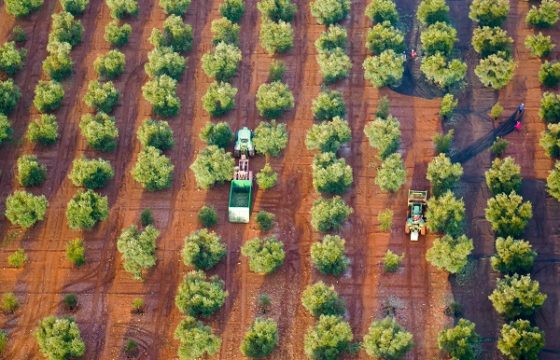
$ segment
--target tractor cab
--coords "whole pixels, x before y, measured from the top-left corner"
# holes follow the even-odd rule
[[[407,218],[405,228],[405,233],[410,235],[410,241],[418,241],[420,235],[426,235],[426,222],[425,213],[427,206],[427,191],[409,190],[408,201],[408,207]]]
[[[253,133],[248,127],[243,127],[237,131],[235,136],[234,155],[236,157],[240,157],[243,153],[251,157],[255,155],[255,150],[253,142]]]

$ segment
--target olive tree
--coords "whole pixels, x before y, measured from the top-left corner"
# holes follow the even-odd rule
[[[84,355],[86,348],[85,344],[81,337],[80,330],[75,320],[71,317],[63,317],[47,316],[40,320],[38,326],[33,333],[42,354],[49,360],[55,360],[80,357]]]
[[[507,31],[497,26],[494,27],[486,26],[474,28],[471,43],[475,51],[483,57],[502,52],[508,54],[510,53],[513,40],[508,34]]]
[[[208,228],[213,226],[217,224],[218,220],[218,214],[214,207],[204,205],[206,206],[201,207],[197,215],[198,221],[204,226]]]
[[[344,117],[346,110],[346,106],[341,92],[336,90],[326,90],[319,93],[317,97],[313,100],[312,105],[312,110],[314,118],[321,121],[330,120],[336,117]]]
[[[2,144],[10,140],[12,136],[13,132],[12,126],[10,121],[6,115],[0,114],[0,144]]]
[[[212,21],[211,26],[212,40],[214,44],[218,44],[221,42],[237,45],[239,43],[240,25],[225,18],[220,18]]]
[[[201,131],[199,137],[205,142],[209,145],[214,145],[224,149],[228,147],[233,140],[234,136],[233,132],[231,128],[227,122],[222,122],[214,123],[208,122],[205,126]]]
[[[84,30],[80,20],[77,20],[71,13],[64,11],[57,13],[53,13],[52,18],[51,28],[48,39],[49,43],[56,42],[66,42],[73,46],[77,45],[82,41],[82,37]]]
[[[219,8],[220,13],[223,17],[228,19],[233,22],[239,23],[244,13],[245,9],[244,0],[224,0]]]
[[[351,139],[351,130],[347,121],[339,117],[335,117],[330,121],[326,121],[319,124],[315,124],[308,130],[305,141],[306,146],[310,150],[319,150],[322,152],[337,152],[342,145],[348,143]]]
[[[75,186],[82,186],[89,189],[99,189],[105,187],[114,176],[114,172],[110,162],[101,158],[95,159],[88,159],[85,157],[73,160],[72,169],[69,174],[68,177]]]
[[[283,263],[285,258],[284,243],[273,236],[265,238],[255,238],[248,241],[241,247],[241,254],[249,258],[248,259],[249,269],[253,272],[264,274],[268,274],[273,272],[279,268]]]
[[[167,75],[162,75],[154,78],[145,83],[142,88],[144,98],[151,103],[153,111],[156,114],[165,117],[172,117],[178,114],[181,107],[181,102],[176,92],[177,86],[177,81],[169,76]]]
[[[63,9],[68,12],[75,16],[77,16],[83,14],[86,8],[89,3],[89,0],[60,0]]]
[[[112,46],[121,47],[127,44],[129,40],[129,37],[132,31],[132,28],[130,24],[126,23],[121,24],[118,20],[114,20],[106,25],[104,35],[104,39],[112,45]]]
[[[498,90],[506,86],[513,77],[517,65],[512,59],[508,59],[500,54],[493,54],[481,60],[475,69],[475,73],[483,85]]]
[[[274,22],[284,21],[285,22],[291,22],[297,11],[297,7],[292,0],[262,0],[257,3],[257,8],[260,12],[262,16]]]
[[[352,184],[353,178],[352,167],[342,158],[338,159],[334,153],[330,152],[317,154],[315,157],[312,164],[312,169],[313,185],[316,191],[329,194],[342,194],[346,192]]]
[[[372,322],[363,340],[363,346],[367,354],[372,357],[384,359],[390,359],[395,360],[404,358],[414,345],[413,339],[413,335],[405,329],[392,317],[386,317],[386,318]]]
[[[333,24],[340,22],[346,18],[350,10],[351,4],[351,0],[313,0],[310,5],[311,11],[312,16],[315,17],[316,21],[320,24],[328,25]]]
[[[98,56],[94,62],[94,68],[98,74],[98,75],[109,79],[113,79],[117,77],[123,73],[125,68],[126,59],[124,54],[118,50],[111,50],[105,54]]]
[[[351,343],[353,339],[353,335],[352,330],[348,322],[344,321],[342,317],[334,315],[321,315],[316,323],[308,329],[304,339],[304,349],[305,353],[309,358],[314,360],[329,359],[337,359],[341,357],[345,354],[351,352]]]
[[[540,292],[540,286],[538,281],[531,279],[530,275],[521,275],[516,274],[512,275],[506,275],[502,278],[497,280],[496,288],[489,297],[496,311],[508,319],[513,319],[521,317],[529,317],[539,308],[543,305],[547,295]]]
[[[544,333],[537,326],[532,327],[530,321],[526,320],[517,320],[510,323],[507,323],[502,326],[497,346],[501,353],[509,359],[513,360],[520,359],[526,359],[535,360],[539,358],[539,353],[544,347],[545,340]]]
[[[159,0],[160,5],[166,14],[171,15],[175,15],[180,16],[184,15],[187,11],[190,5],[192,0]]]
[[[235,107],[235,100],[238,90],[230,84],[226,82],[217,82],[215,81],[210,84],[206,93],[202,98],[203,107],[211,116],[220,116],[228,113]]]
[[[540,33],[527,36],[524,43],[525,47],[530,50],[531,56],[541,58],[547,56],[551,53],[553,48],[556,46],[549,35],[544,35]]]
[[[380,23],[388,20],[391,24],[395,24],[399,21],[399,16],[395,2],[392,0],[372,0],[367,6],[365,11],[365,15],[373,21],[371,22]]]
[[[279,22],[269,21],[264,21],[261,25],[259,38],[261,46],[265,49],[265,51],[271,55],[285,53],[293,47],[294,33],[291,23],[280,20]]]
[[[144,147],[151,146],[163,151],[170,149],[174,145],[173,132],[167,121],[148,119],[137,129],[137,138]]]
[[[184,53],[191,50],[193,42],[193,32],[191,24],[185,24],[180,16],[174,15],[169,15],[164,22],[162,30],[154,28],[149,38],[150,43],[156,47],[169,47],[179,53]]]
[[[506,193],[507,194],[513,191],[517,192],[520,189],[522,180],[520,166],[516,164],[514,159],[510,157],[504,158],[497,158],[493,160],[492,165],[485,173],[486,183],[490,190],[494,195],[502,193]]]
[[[135,225],[131,225],[124,229],[117,240],[117,248],[123,259],[123,268],[132,275],[134,279],[141,280],[143,276],[144,271],[156,265],[156,241],[160,233],[154,226],[150,225],[146,226],[142,232]]]
[[[461,318],[455,326],[441,331],[438,335],[437,341],[439,349],[450,356],[451,359],[470,360],[476,359],[477,353],[476,347],[481,339],[475,330],[476,324],[466,319]]]
[[[266,163],[261,170],[257,173],[256,177],[256,181],[259,187],[263,190],[268,190],[274,187],[277,183],[278,179],[278,175],[269,163]]]
[[[73,66],[73,61],[71,57],[71,52],[72,48],[70,44],[66,42],[52,42],[47,45],[48,54],[42,63],[42,67],[45,73],[52,79],[57,81],[61,81],[67,78],[72,74]]]
[[[0,48],[0,72],[2,72],[9,76],[13,76],[16,73],[23,68],[27,53],[25,48],[20,49],[16,47],[15,42],[11,41],[3,44]]]
[[[444,236],[435,240],[432,246],[426,253],[426,258],[431,264],[452,274],[455,274],[461,271],[467,265],[469,256],[474,248],[473,240],[464,235],[453,237],[449,235],[444,235]]]
[[[278,338],[278,327],[277,322],[271,319],[257,318],[251,325],[250,329],[245,334],[240,349],[241,353],[246,356],[252,358],[260,358],[268,356],[277,347],[279,339]]]
[[[181,321],[175,330],[173,337],[179,341],[179,346],[177,354],[180,360],[189,360],[203,358],[206,356],[213,356],[218,352],[221,346],[221,338],[218,336],[213,334],[211,327],[206,325],[192,316],[186,316]]]
[[[144,67],[146,73],[151,77],[155,77],[163,75],[166,75],[176,80],[179,80],[185,69],[186,59],[169,47],[158,47],[148,53],[148,61]]]
[[[5,213],[6,218],[14,225],[18,225],[25,229],[31,228],[36,222],[44,220],[48,204],[47,198],[44,195],[36,196],[25,191],[15,191],[6,198]]]
[[[557,200],[560,201],[560,162],[557,161],[554,167],[550,172],[547,178],[547,190],[548,194]]]
[[[66,247],[66,257],[74,266],[79,267],[85,264],[86,259],[85,258],[85,249],[83,240],[78,238],[79,239],[74,239],[67,242]]]
[[[348,77],[349,74],[352,67],[352,63],[350,58],[342,48],[336,48],[331,51],[318,52],[317,61],[321,75],[325,84],[331,84]]]
[[[0,81],[0,114],[8,115],[10,113],[14,110],[21,96],[21,93],[19,88],[12,79],[9,79],[4,81]]]
[[[465,216],[465,207],[462,199],[457,199],[451,191],[447,191],[446,193],[437,197],[433,197],[428,200],[428,208],[426,212],[426,216],[429,220],[427,224],[428,229],[433,232],[438,232],[447,234],[451,236],[460,236],[462,233]]]
[[[557,87],[560,83],[560,62],[553,62],[545,61],[541,66],[538,74],[539,80],[541,84],[547,87]]]
[[[119,92],[114,85],[112,81],[101,82],[97,80],[93,80],[89,82],[87,91],[84,97],[84,101],[88,106],[100,111],[107,113],[110,113],[119,100]]]
[[[451,53],[454,45],[457,41],[457,32],[452,25],[442,22],[438,22],[431,25],[423,31],[420,36],[423,51],[426,57],[438,53],[448,57]]]
[[[112,19],[123,19],[127,17],[134,16],[138,14],[138,0],[107,0],[106,3],[109,8]]]
[[[311,211],[311,224],[316,231],[325,232],[332,230],[337,230],[341,228],[344,223],[353,211],[352,208],[347,205],[342,198],[338,196],[334,196],[333,198],[329,199],[320,198],[314,202]]]
[[[383,160],[380,167],[377,169],[377,173],[375,178],[375,182],[383,192],[395,192],[399,190],[402,185],[406,182],[406,170],[401,155],[398,153],[393,153]]]
[[[374,87],[378,88],[386,86],[393,87],[400,86],[404,71],[404,60],[402,56],[391,49],[389,49],[376,56],[368,56],[363,63],[364,72],[365,79],[369,81]]]
[[[311,247],[311,259],[314,266],[322,273],[326,275],[330,275],[339,276],[345,272],[349,265],[349,259],[345,253],[345,240],[337,235],[325,235],[320,242],[313,243]]]
[[[539,115],[545,123],[553,123],[557,124],[560,123],[560,95],[552,92],[544,92],[541,100],[539,112]]]
[[[40,116],[34,119],[29,123],[26,135],[27,139],[32,142],[42,145],[51,145],[57,142],[58,136],[58,126],[56,116],[51,114],[41,114]]]
[[[327,28],[327,30],[321,33],[315,42],[315,47],[319,53],[333,51],[338,48],[344,49],[347,44],[348,36],[346,28],[340,25],[332,25]]]
[[[373,26],[368,32],[366,40],[366,48],[372,53],[377,54],[381,54],[383,51],[391,49],[400,54],[404,49],[404,35],[402,31],[394,26],[388,21],[380,23]]]
[[[131,171],[132,176],[137,182],[141,184],[143,188],[149,191],[158,191],[167,189],[172,185],[174,166],[169,158],[163,154],[162,154],[160,150],[151,146],[146,146],[140,151],[135,165]]]
[[[463,169],[460,163],[452,163],[450,159],[444,154],[439,154],[438,156],[434,157],[428,165],[426,179],[430,181],[433,195],[437,196],[441,195],[447,191],[452,190],[463,174]]]
[[[34,106],[36,107],[39,112],[43,113],[50,112],[54,111],[60,107],[64,96],[64,90],[63,85],[53,80],[47,81],[41,80],[37,85],[34,92],[35,94],[33,101]]]
[[[27,187],[39,186],[43,184],[46,179],[47,169],[45,165],[41,164],[37,157],[34,155],[23,155],[18,158],[17,163],[17,177],[18,181],[22,186]]]
[[[6,12],[11,15],[19,18],[27,16],[33,12],[37,11],[43,4],[43,0],[6,0],[5,2]]]
[[[277,123],[273,120],[269,122],[265,121],[260,122],[259,126],[255,129],[253,142],[257,152],[269,156],[278,157],[286,147],[288,142],[288,136],[287,125]]]
[[[466,76],[467,68],[467,64],[458,59],[448,59],[442,54],[438,53],[431,56],[423,57],[421,63],[420,70],[427,80],[442,89],[447,89],[454,86],[460,85]]]
[[[185,265],[193,266],[198,270],[209,270],[219,263],[226,254],[226,249],[219,235],[206,229],[201,229],[192,233],[184,239],[184,246],[181,254]]]
[[[201,59],[202,67],[203,70],[207,76],[212,77],[219,81],[229,81],[232,77],[236,75],[237,71],[242,58],[241,50],[235,45],[222,42],[214,47],[210,52],[203,55]]]
[[[527,14],[526,19],[527,24],[539,28],[548,28],[552,27],[557,23],[560,18],[560,5],[557,1],[553,0],[542,0],[539,6],[532,5],[530,9]]]
[[[256,95],[256,103],[257,109],[260,115],[268,119],[275,119],[281,116],[284,112],[293,108],[294,106],[294,98],[291,91],[287,85],[279,81],[261,84],[258,89]]]
[[[429,25],[433,24],[437,22],[447,22],[448,20],[449,7],[445,0],[422,0],[419,5],[416,14],[418,20],[424,25]]]
[[[99,112],[94,115],[90,114],[86,114],[82,116],[79,126],[82,134],[86,140],[89,146],[96,150],[107,152],[113,151],[116,147],[119,133],[114,119],[115,118],[105,113]]]
[[[222,307],[228,294],[224,289],[224,282],[217,276],[207,276],[202,270],[188,272],[180,284],[175,299],[175,303],[180,312],[186,315],[197,317],[209,317]]]
[[[501,193],[488,200],[485,212],[486,219],[490,222],[492,228],[498,236],[510,236],[517,237],[521,236],[528,222],[532,217],[532,204],[528,201],[523,203],[523,198],[514,191],[507,194]]]
[[[364,133],[368,139],[369,145],[378,151],[378,155],[381,159],[385,159],[396,151],[400,144],[401,131],[400,130],[400,124],[397,118],[393,117],[392,115],[388,115],[386,119],[380,118],[379,117],[372,121],[368,122],[364,128]]]
[[[441,104],[440,107],[440,115],[444,120],[449,118],[453,113],[458,104],[458,100],[455,98],[453,94],[449,93],[446,93],[442,98]]]
[[[507,18],[510,8],[509,0],[473,0],[470,6],[469,18],[481,26],[500,26]]]
[[[302,304],[307,311],[312,315],[316,317],[323,315],[334,315],[343,316],[346,310],[344,301],[339,296],[332,285],[330,287],[321,281],[319,281],[312,285],[310,285],[302,292]]]
[[[80,190],[76,194],[67,204],[66,215],[68,226],[72,229],[91,229],[100,221],[104,220],[108,217],[109,213],[108,201],[107,196],[102,196],[92,190],[88,190],[84,191]]]
[[[214,145],[209,145],[197,154],[195,161],[191,164],[190,168],[194,173],[198,188],[208,189],[218,183],[222,183],[231,180],[234,172],[234,160],[231,154]]]
[[[528,241],[522,240],[516,240],[509,236],[505,238],[500,237],[495,240],[496,252],[491,259],[491,264],[493,269],[503,274],[525,274],[530,272],[533,266],[537,253],[532,249],[532,245]]]

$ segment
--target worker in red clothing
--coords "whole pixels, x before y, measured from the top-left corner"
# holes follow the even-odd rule
[[[415,59],[417,56],[417,54],[415,50],[413,48],[410,52],[410,57],[412,60],[416,60]]]
[[[525,109],[525,105],[526,104],[522,103],[518,106],[517,112],[521,114],[524,110]],[[521,121],[519,120],[517,120],[514,126],[515,130],[520,131],[521,127]],[[521,118],[522,117],[518,118],[521,119]]]

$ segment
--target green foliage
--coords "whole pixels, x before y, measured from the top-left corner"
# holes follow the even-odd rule
[[[390,115],[390,104],[389,100],[387,96],[383,96],[378,99],[377,107],[375,115],[378,118],[383,119],[387,119]]]
[[[492,153],[496,156],[500,156],[504,153],[508,146],[509,142],[500,137],[498,137],[494,142],[491,147],[490,149]]]
[[[325,84],[331,84],[347,77],[352,67],[351,59],[342,48],[337,48],[331,51],[321,52],[318,54],[317,61],[321,75]]]
[[[55,115],[43,114],[36,118],[28,125],[27,135],[27,139],[32,142],[37,143],[43,145],[50,145],[56,143],[58,136],[58,127],[57,120]]]
[[[25,229],[31,228],[36,222],[44,220],[48,204],[47,198],[44,195],[36,196],[25,191],[16,191],[6,198],[6,204],[5,217],[14,225],[18,225]]]
[[[493,269],[502,273],[503,274],[525,274],[530,272],[533,266],[537,253],[533,250],[531,245],[528,241],[522,240],[515,240],[511,237],[503,238],[500,237],[496,239],[496,254],[491,257],[491,264]]]
[[[275,349],[278,344],[278,327],[276,322],[272,319],[256,318],[249,329],[246,333],[240,348],[241,353],[246,356],[252,358],[260,358],[268,356]]]
[[[209,121],[201,131],[199,137],[209,145],[214,145],[221,148],[227,148],[233,140],[234,136],[233,132],[231,128],[227,122],[211,123]]]
[[[124,229],[117,240],[117,250],[121,253],[123,260],[123,268],[132,275],[134,279],[139,280],[143,279],[143,272],[156,265],[156,241],[160,233],[153,225],[147,225],[141,233],[135,225],[131,225]]]
[[[404,258],[404,254],[399,255],[395,253],[388,249],[383,258],[383,267],[385,272],[389,272],[393,273],[396,272],[401,265],[402,261]]]
[[[257,3],[257,7],[263,17],[274,22],[284,21],[285,22],[290,22],[293,18],[297,12],[297,8],[295,4],[290,0],[262,0]]]
[[[110,162],[101,158],[95,159],[88,159],[84,157],[82,158],[73,160],[73,166],[71,171],[68,176],[68,177],[75,186],[82,186],[89,189],[99,189],[105,187],[110,180],[115,176]]]
[[[464,235],[462,235],[455,238],[449,235],[444,235],[444,236],[435,240],[432,247],[426,252],[426,258],[431,264],[452,274],[460,273],[468,263],[468,257],[474,248],[473,240]]]
[[[363,346],[367,354],[372,357],[390,360],[396,360],[404,358],[413,346],[413,335],[405,329],[392,317],[387,317],[381,320],[373,321],[369,328],[368,332],[364,337]]]
[[[539,6],[532,5],[530,9],[527,14],[526,19],[527,24],[539,28],[548,28],[552,27],[557,23],[560,18],[560,5],[557,1],[553,0],[542,0]]]
[[[549,55],[552,51],[552,50],[556,45],[552,41],[551,37],[547,34],[546,36],[539,32],[538,34],[528,35],[526,38],[524,43],[526,48],[530,50],[531,56],[541,58]]]
[[[450,117],[457,106],[458,105],[458,101],[454,96],[453,94],[449,93],[448,93],[443,96],[440,107],[440,115],[445,119]]]
[[[184,15],[187,11],[191,3],[191,0],[159,0],[160,5],[166,14],[171,15],[176,15],[180,16]]]
[[[43,184],[46,179],[47,170],[46,166],[40,163],[38,159],[35,155],[23,155],[18,158],[17,163],[17,177],[18,181],[22,186],[27,187],[39,186]]]
[[[340,25],[332,25],[328,26],[327,30],[321,33],[318,38],[315,42],[315,46],[318,52],[327,52],[332,51],[338,48],[344,49],[347,44],[348,36],[346,28]]]
[[[391,49],[389,49],[376,56],[368,56],[363,63],[364,72],[365,79],[370,81],[374,87],[378,88],[386,86],[393,87],[398,87],[401,83],[404,70],[404,60],[402,56],[396,53]]]
[[[47,45],[48,54],[43,62],[42,67],[45,73],[52,79],[57,81],[61,81],[69,77],[72,73],[73,65],[73,61],[70,54],[72,49],[71,45],[66,42],[52,42]]]
[[[23,28],[19,25],[15,25],[12,29],[10,37],[11,40],[16,42],[17,43],[24,43],[27,39],[27,34]]]
[[[286,147],[288,142],[288,135],[287,126],[284,124],[278,123],[274,120],[269,122],[265,121],[261,121],[255,130],[253,140],[256,151],[261,154],[268,156],[278,157]]]
[[[453,49],[454,44],[457,42],[457,32],[452,25],[442,22],[436,22],[425,29],[420,36],[423,52],[428,56],[439,53],[445,56],[449,56]]]
[[[78,304],[78,299],[76,294],[72,293],[65,295],[63,299],[63,302],[67,309],[71,311],[76,309],[76,308]]]
[[[558,161],[557,160],[554,167],[550,172],[547,178],[547,190],[548,194],[557,200],[560,201],[560,162]]]
[[[201,229],[192,233],[184,239],[184,245],[182,253],[183,262],[187,265],[195,267],[198,270],[209,270],[219,263],[226,253],[226,249],[219,235],[206,229]]]
[[[315,201],[311,209],[311,216],[312,214],[311,224],[316,231],[325,232],[332,230],[337,230],[341,228],[344,223],[353,211],[353,209],[346,204],[340,196],[335,196],[330,199],[321,198]]]
[[[268,274],[273,272],[279,268],[283,263],[285,258],[284,243],[273,236],[270,236],[266,238],[255,238],[248,241],[241,247],[241,254],[247,257],[250,271],[262,274]]]
[[[353,337],[352,330],[348,322],[344,321],[341,317],[334,315],[321,315],[313,327],[309,328],[305,336],[304,343],[304,349],[305,353],[309,358],[314,360],[331,359],[339,359],[346,353],[351,351]]]
[[[64,96],[64,90],[63,85],[53,80],[47,81],[42,80],[35,86],[35,95],[33,101],[34,106],[36,107],[38,111],[42,113],[54,111],[60,107]]]
[[[124,72],[126,61],[124,54],[118,50],[111,50],[103,55],[98,56],[94,62],[94,67],[98,75],[109,79],[113,79],[117,77]]]
[[[345,240],[337,235],[325,235],[321,241],[322,242],[315,242],[311,247],[311,259],[313,264],[322,274],[338,276],[342,275],[348,267],[350,262],[345,253]]]
[[[504,53],[509,55],[511,51],[511,47],[513,43],[513,39],[508,35],[507,31],[497,26],[495,27],[484,26],[475,28],[473,32],[471,43],[475,51],[483,57],[486,57],[493,54]]]
[[[138,348],[138,343],[134,340],[129,338],[126,343],[124,347],[124,351],[127,356],[133,357],[138,354],[139,346]]]
[[[212,40],[215,45],[221,42],[237,45],[239,41],[240,26],[236,23],[231,21],[226,18],[218,18],[220,19],[213,20],[211,24]]]
[[[366,8],[365,15],[373,21],[371,22],[380,23],[388,21],[392,24],[396,24],[399,19],[397,8],[395,2],[392,0],[372,0]]]
[[[82,239],[77,238],[72,240],[68,241],[66,245],[66,256],[69,261],[74,265],[78,267],[85,263],[85,250],[84,243]]]
[[[553,62],[545,61],[541,66],[538,74],[539,80],[541,84],[547,87],[557,87],[560,83],[560,62]]]
[[[539,115],[545,123],[560,123],[560,94],[549,92],[545,92],[542,97],[540,106]]]
[[[79,126],[82,134],[85,138],[89,146],[96,150],[107,152],[111,152],[116,148],[118,137],[118,129],[117,129],[114,117],[102,112],[99,112],[94,115],[90,114],[86,114],[82,116]]]
[[[393,219],[394,213],[391,209],[385,209],[381,211],[380,211],[377,218],[379,222],[379,226],[382,231],[390,231],[392,227],[393,223]]]
[[[446,193],[440,196],[430,198],[427,203],[428,207],[426,212],[426,216],[429,220],[427,224],[428,229],[433,232],[438,232],[448,234],[451,236],[458,236],[462,234],[464,219],[465,221],[465,207],[462,199],[457,199],[451,191],[447,191]]]
[[[19,248],[8,256],[7,258],[7,262],[10,267],[18,268],[22,268],[28,260],[28,258],[23,248]]]
[[[134,298],[132,302],[132,312],[136,314],[139,314],[143,313],[144,309],[145,303],[143,299],[139,297],[135,298]]]
[[[140,215],[140,221],[143,227],[144,226],[152,225],[154,223],[154,219],[152,211],[148,208],[147,208],[143,210]]]
[[[470,7],[469,18],[481,26],[500,26],[507,18],[510,8],[509,0],[473,0]]]
[[[265,293],[259,294],[257,301],[258,305],[261,310],[261,313],[265,314],[268,310],[270,306],[272,303],[270,296]]]
[[[222,307],[228,294],[224,289],[224,282],[216,275],[208,277],[203,271],[189,271],[180,284],[175,298],[175,302],[178,309],[184,314],[196,317],[198,316],[209,317]]]
[[[0,330],[0,354],[3,354],[5,351],[8,345],[9,338],[8,333],[4,330]]]
[[[197,154],[195,161],[191,164],[190,168],[194,173],[198,188],[208,189],[218,183],[222,183],[231,180],[234,170],[234,160],[231,154],[214,145],[209,145]]]
[[[101,112],[110,113],[114,107],[117,103],[119,98],[119,92],[114,85],[112,81],[101,82],[97,80],[93,80],[89,82],[87,91],[83,99],[86,104],[87,105]],[[148,85],[144,85],[145,88]]]
[[[265,51],[271,55],[279,53],[281,54],[286,52],[293,47],[294,35],[293,28],[289,22],[280,21],[278,22],[268,21],[264,21],[261,25],[260,33],[259,37],[261,46],[265,49]]]
[[[337,152],[342,145],[348,143],[351,139],[351,130],[347,122],[343,119],[339,117],[335,117],[330,121],[323,122],[320,124],[314,124],[308,131],[305,141],[306,145],[309,150],[319,150],[322,152]]]
[[[215,46],[212,51],[203,55],[201,60],[203,69],[207,76],[212,77],[219,81],[229,81],[232,77],[236,75],[242,57],[240,49],[235,45],[222,42]]]
[[[505,58],[499,54],[493,54],[481,60],[475,69],[475,73],[483,85],[498,90],[506,86],[513,77],[517,65],[513,60]]]
[[[149,38],[150,43],[156,47],[169,47],[179,53],[184,53],[191,50],[193,42],[193,32],[191,24],[185,24],[180,16],[174,15],[169,15],[164,22],[162,30],[156,28],[152,30],[152,32]]]
[[[59,318],[54,316],[48,316],[40,320],[39,324],[34,334],[42,354],[49,360],[59,360],[71,358],[80,357],[85,353],[85,344],[81,337],[79,328],[74,319],[70,317]]]
[[[108,200],[106,196],[101,196],[92,190],[80,191],[68,202],[66,213],[68,224],[71,229],[91,229],[100,221],[104,220],[109,216]]]
[[[83,14],[86,8],[89,3],[89,0],[60,0],[61,5],[64,10],[70,13],[75,16],[77,16]]]
[[[213,226],[217,224],[218,220],[218,216],[217,212],[214,207],[205,205],[200,209],[197,216],[199,221],[203,226],[208,228]]]
[[[498,236],[512,236],[516,238],[521,236],[528,222],[532,217],[532,204],[528,201],[523,203],[523,198],[513,191],[508,194],[501,193],[488,200],[485,212],[486,219],[491,223],[492,227]]]
[[[539,142],[541,146],[546,152],[547,155],[553,158],[557,158],[560,157],[560,123],[558,124],[548,124],[546,130],[542,132],[541,137]]]
[[[450,129],[446,134],[439,134],[434,135],[433,139],[432,139],[435,146],[435,150],[437,154],[447,154],[450,152],[452,144],[454,137],[454,129]]]
[[[336,117],[344,117],[346,112],[346,108],[344,100],[341,92],[336,90],[326,90],[319,93],[317,97],[313,100],[312,105],[312,111],[315,119],[323,121],[326,120],[330,120]]]
[[[260,115],[268,119],[275,119],[281,116],[284,112],[293,108],[294,106],[294,98],[291,91],[287,85],[279,81],[276,81],[271,83],[264,83],[259,86],[256,95],[256,104],[259,114]]]
[[[382,162],[380,167],[377,169],[377,173],[375,178],[375,182],[383,192],[395,192],[399,190],[402,185],[406,182],[406,170],[401,156],[398,152],[390,155]]]
[[[537,327],[533,327],[529,321],[525,320],[517,320],[507,324],[503,324],[500,334],[497,347],[504,356],[511,360],[523,359],[532,360],[538,360],[540,351],[544,348],[544,332]]]
[[[486,183],[490,190],[494,195],[502,193],[508,194],[513,191],[517,192],[520,189],[522,180],[520,166],[516,164],[514,159],[510,157],[503,158],[505,159],[497,158],[493,160],[491,168],[485,173]]]
[[[404,35],[402,31],[392,25],[388,20],[384,22],[375,24],[368,32],[366,40],[366,48],[371,52],[375,54],[381,54],[383,51],[391,49],[398,53],[402,52],[405,48],[404,43]]]
[[[452,360],[474,360],[477,354],[476,347],[480,340],[480,336],[476,332],[474,323],[466,319],[459,319],[457,326],[443,330],[438,335],[438,348],[450,356]]]
[[[18,49],[15,44],[12,40],[11,42],[7,42],[0,46],[0,72],[2,72],[9,76],[13,76],[13,75],[23,68],[27,53],[26,49]]]
[[[386,159],[397,150],[400,144],[401,131],[400,130],[400,124],[397,118],[393,117],[392,115],[388,115],[385,119],[381,118],[377,118],[367,124],[364,128],[364,133],[368,139],[369,145],[378,151],[379,158]]]
[[[82,37],[84,30],[80,20],[75,19],[71,13],[64,11],[53,14],[51,28],[48,39],[49,43],[58,42],[68,42],[72,47],[78,44],[82,41]]]
[[[498,102],[494,104],[491,109],[489,115],[496,120],[501,116],[504,110],[503,106]]]
[[[143,85],[142,89],[144,97],[152,106],[153,112],[158,115],[165,117],[173,117],[179,112],[181,105],[181,101],[176,92],[177,86],[177,81],[167,75],[161,75],[150,80]]]
[[[316,21],[320,24],[328,25],[337,23],[342,21],[346,18],[349,13],[351,5],[351,0],[313,0],[310,5],[311,11],[311,15],[315,17]]]
[[[286,69],[284,62],[280,60],[274,60],[271,64],[269,70],[268,78],[268,82],[282,81],[282,79]]]
[[[158,47],[148,53],[148,63],[145,64],[144,68],[147,74],[151,77],[166,75],[176,80],[179,80],[185,69],[186,59],[169,47]]]
[[[263,232],[267,232],[273,228],[275,223],[275,215],[272,213],[262,210],[257,213],[256,219],[257,225],[260,231]]]
[[[238,90],[230,84],[226,82],[218,82],[214,81],[209,87],[206,93],[202,98],[203,107],[211,116],[221,116],[231,111],[235,105],[235,100]]]
[[[111,17],[114,19],[123,19],[130,16],[136,16],[138,13],[138,4],[137,0],[107,0],[106,3],[110,10]]]
[[[416,15],[418,20],[424,25],[430,25],[439,22],[447,22],[448,20],[449,6],[447,5],[445,0],[422,0],[419,5],[417,11]]]
[[[1,310],[5,314],[12,314],[17,310],[19,306],[19,302],[17,298],[14,293],[4,293],[1,300],[0,305]]]
[[[141,144],[146,147],[151,146],[163,151],[170,149],[174,145],[173,132],[167,121],[148,119],[137,129],[137,137]]]
[[[151,146],[147,146],[140,151],[137,161],[131,172],[134,179],[141,184],[143,188],[149,191],[158,191],[167,189],[172,185],[174,166],[170,159],[166,156],[158,149]]]
[[[121,47],[127,44],[129,40],[130,33],[132,32],[132,28],[130,24],[124,23],[123,22],[122,26],[118,20],[114,20],[107,24],[105,28],[104,39],[112,45],[112,46]]]
[[[176,329],[173,337],[179,341],[178,356],[180,360],[193,360],[215,355],[219,350],[221,346],[221,341],[220,337],[213,334],[211,327],[205,325],[191,316],[186,316],[179,324]]]
[[[0,114],[7,115],[13,111],[19,100],[21,93],[19,88],[12,79],[9,79],[4,81],[0,81]]]
[[[496,287],[489,298],[493,305],[496,312],[504,316],[508,319],[513,319],[521,317],[530,317],[536,310],[542,306],[547,297],[547,295],[540,292],[539,282],[531,279],[530,275],[521,275],[515,274],[511,276],[505,274],[503,278],[497,280]]]
[[[444,154],[439,154],[438,156],[434,157],[428,165],[426,179],[430,181],[433,195],[435,196],[439,196],[443,194],[448,190],[452,190],[463,174],[463,169],[460,163],[452,163],[450,159]]]
[[[27,16],[33,12],[37,11],[43,4],[43,0],[6,0],[5,3],[6,12],[11,15],[19,18]]]
[[[0,114],[0,144],[1,144],[7,141],[11,140],[12,134],[13,134],[13,130],[11,127],[11,123],[6,115]]]
[[[447,89],[453,86],[458,86],[464,80],[467,69],[467,64],[458,59],[453,59],[449,60],[443,55],[438,53],[431,56],[423,57],[421,63],[420,70],[427,80],[442,89]]]
[[[228,19],[233,22],[239,23],[244,13],[245,9],[244,0],[224,0],[222,4],[220,5],[219,9],[220,13],[223,17]]]
[[[320,153],[315,156],[312,165],[312,169],[313,185],[316,191],[329,194],[342,194],[346,192],[352,184],[353,180],[353,176],[352,167],[346,163],[345,159],[341,158],[337,159],[336,155],[331,152],[327,152],[323,153]]]
[[[332,285],[328,286],[321,281],[319,281],[312,285],[310,285],[302,292],[302,303],[306,310],[312,315],[316,317],[323,315],[334,315],[343,316],[346,310],[344,301],[339,296]]]
[[[266,163],[262,169],[257,173],[256,177],[256,181],[259,187],[265,191],[270,189],[277,184],[278,176],[269,163]]]

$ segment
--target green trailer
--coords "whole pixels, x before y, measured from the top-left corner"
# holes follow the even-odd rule
[[[230,187],[228,210],[228,220],[233,223],[249,223],[252,199],[253,174],[249,169],[249,161],[244,153],[239,161],[239,165],[235,167],[235,172]]]

